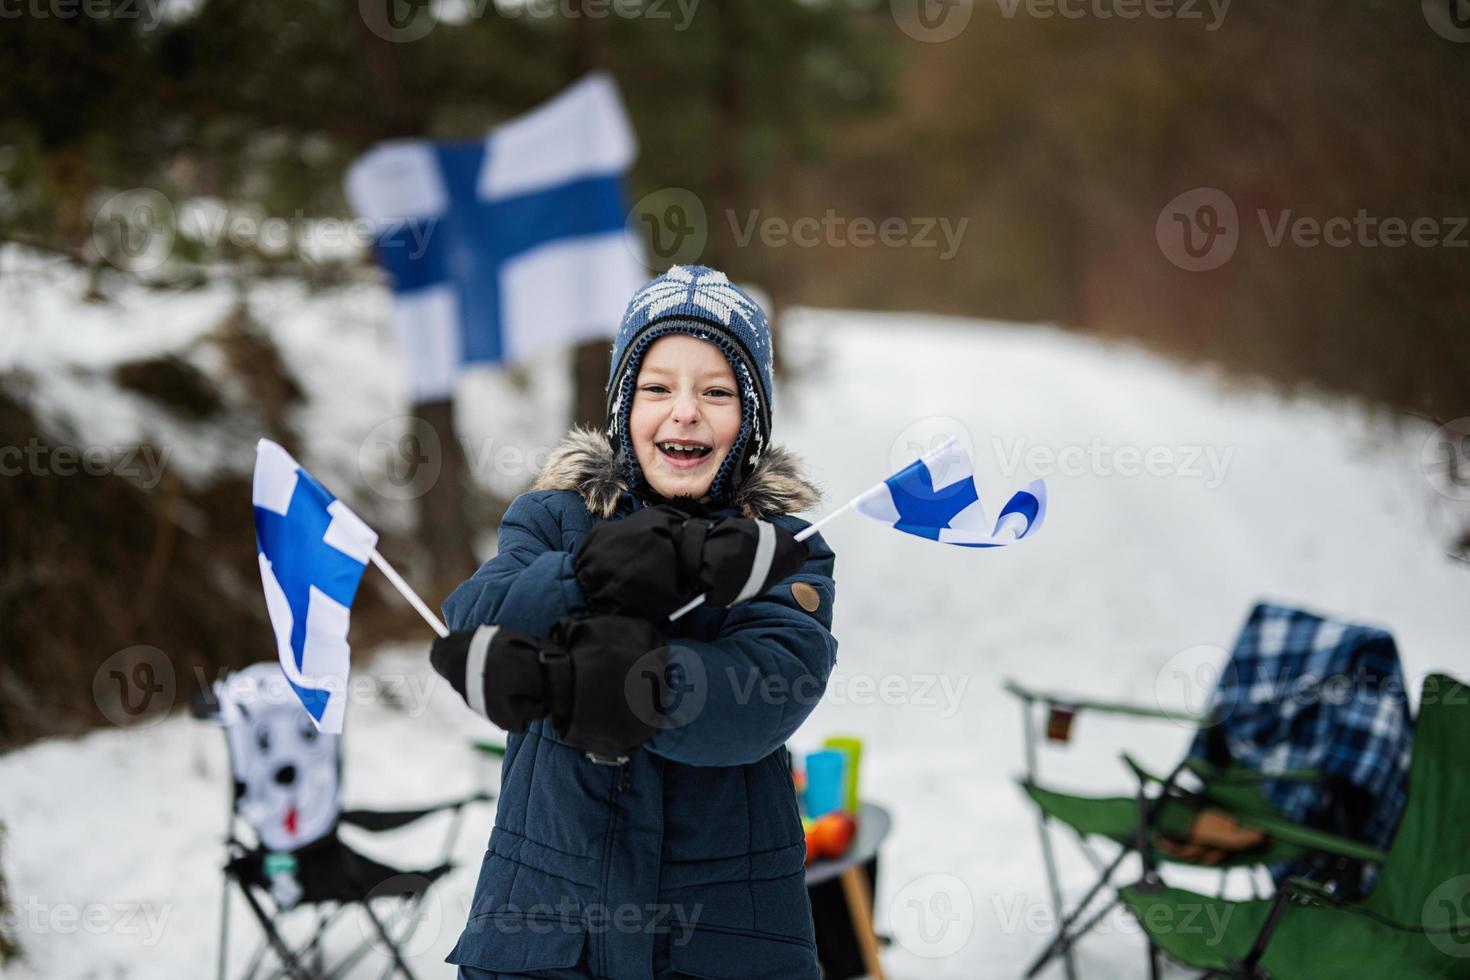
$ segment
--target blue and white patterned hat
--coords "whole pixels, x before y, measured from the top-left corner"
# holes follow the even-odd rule
[[[752,298],[730,282],[723,272],[697,265],[673,267],[641,288],[632,298],[616,336],[607,388],[607,434],[623,455],[624,474],[629,486],[636,489],[646,485],[627,431],[634,387],[642,358],[653,340],[670,333],[683,333],[713,342],[730,361],[741,397],[742,421],[737,440],[716,474],[709,491],[713,502],[725,502],[751,472],[770,439],[773,359],[770,329],[766,315]]]

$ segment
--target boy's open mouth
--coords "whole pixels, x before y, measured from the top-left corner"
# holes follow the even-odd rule
[[[695,441],[677,440],[671,440],[655,443],[659,451],[665,458],[679,464],[688,465],[708,455],[713,450],[710,445]]]

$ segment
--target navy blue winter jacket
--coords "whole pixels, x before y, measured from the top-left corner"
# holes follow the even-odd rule
[[[804,839],[784,745],[820,699],[835,661],[837,642],[831,632],[834,555],[819,535],[811,537],[805,567],[764,594],[731,609],[699,607],[667,628],[676,683],[663,728],[623,766],[596,764],[559,739],[548,719],[508,738],[497,816],[463,933],[449,957],[464,977],[611,978],[685,977],[814,980],[818,977],[810,905],[804,882]],[[498,553],[444,603],[445,620],[456,631],[492,623],[544,636],[555,619],[586,613],[584,596],[572,570],[572,556],[598,519],[620,519],[643,505],[617,478],[611,448],[600,434],[576,429],[551,457],[532,490],[516,498],[501,523]],[[809,523],[787,514],[816,505],[819,495],[800,475],[796,458],[775,446],[764,454],[731,506],[714,513],[768,518],[794,531]]]

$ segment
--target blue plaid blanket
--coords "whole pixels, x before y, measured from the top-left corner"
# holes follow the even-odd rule
[[[1215,688],[1209,707],[1215,723],[1201,729],[1188,754],[1218,765],[1236,765],[1269,774],[1297,770],[1316,770],[1326,782],[1264,781],[1260,791],[1282,814],[1295,822],[1351,837],[1382,849],[1390,845],[1404,807],[1413,736],[1404,678],[1393,636],[1381,629],[1344,622],[1281,606],[1258,604],[1252,611]],[[1344,794],[1357,797],[1344,827],[1339,812]],[[1272,868],[1276,878],[1302,869]]]

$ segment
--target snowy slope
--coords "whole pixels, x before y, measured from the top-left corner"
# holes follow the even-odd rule
[[[987,501],[1042,475],[1052,490],[1047,528],[1029,544],[994,553],[942,547],[845,515],[826,531],[837,557],[839,664],[826,698],[795,742],[804,749],[837,732],[865,738],[864,793],[894,813],[876,904],[881,927],[898,937],[884,956],[890,977],[1012,977],[1043,942],[1052,922],[1032,816],[1012,781],[1022,765],[1019,710],[998,688],[1003,677],[1104,697],[1188,706],[1229,642],[1253,599],[1265,595],[1377,622],[1394,630],[1413,682],[1434,668],[1470,675],[1470,572],[1445,558],[1445,542],[1464,515],[1434,493],[1418,468],[1424,432],[1396,432],[1352,404],[1285,400],[1257,390],[1231,388],[1143,353],[1046,328],[909,316],[802,310],[790,321],[790,358],[808,377],[778,394],[776,438],[803,454],[834,505],[889,472],[943,429],[968,441]],[[220,733],[178,715],[154,727],[40,744],[0,758],[0,817],[10,830],[4,855],[28,963],[5,973],[16,977],[194,977],[212,974],[219,909],[218,857],[229,783]],[[313,299],[280,285],[253,300],[314,399],[301,420],[312,459],[346,497],[367,496],[360,446],[374,428],[402,412],[381,296],[371,289]],[[470,734],[488,734],[427,671],[421,648],[356,653],[394,698],[372,698],[349,709],[346,791],[352,805],[403,805],[457,795],[496,778],[463,744]],[[114,399],[109,440],[147,423],[143,407],[64,367],[107,346],[167,346],[169,330],[189,331],[226,308],[204,296],[179,297],[130,321],[87,318],[38,287],[29,311],[0,331],[0,367],[25,366],[42,379],[52,409],[86,432],[94,398]],[[527,393],[486,372],[475,376],[461,399],[474,445],[534,449],[554,441],[567,397],[556,357],[534,365]],[[1042,773],[1065,787],[1122,790],[1128,783],[1116,754],[1125,747],[1161,769],[1179,756],[1189,732],[1166,723],[1141,727],[1083,715],[1071,748],[1043,750]],[[413,946],[420,976],[452,976],[441,962],[462,925],[492,813],[482,806],[467,824],[457,851],[462,866],[442,887]],[[1142,965],[1137,930],[1115,915],[1078,952],[1085,976],[1136,976]],[[399,834],[379,856],[406,865],[433,860],[441,825]],[[1087,882],[1087,865],[1061,840],[1064,879],[1074,890]],[[244,907],[232,909],[236,965],[246,956]],[[478,472],[488,483],[520,476],[492,463]],[[75,333],[58,333],[32,317],[68,317]],[[1153,468],[1133,476],[1126,446]]]

